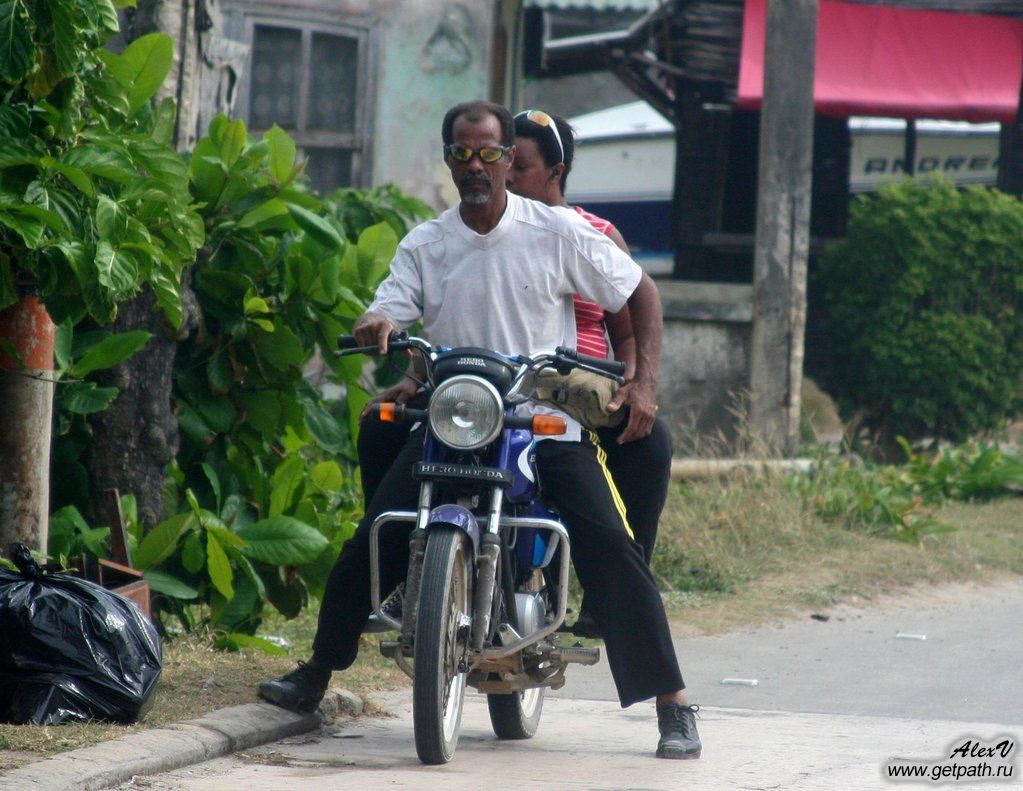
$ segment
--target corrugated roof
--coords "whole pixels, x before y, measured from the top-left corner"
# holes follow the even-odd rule
[[[524,7],[534,7],[549,10],[583,9],[601,11],[632,11],[643,12],[660,5],[661,0],[525,0]]]

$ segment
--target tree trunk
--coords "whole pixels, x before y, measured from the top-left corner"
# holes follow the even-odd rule
[[[145,347],[130,359],[97,376],[102,384],[116,386],[121,393],[106,410],[93,416],[91,423],[94,433],[86,458],[90,481],[91,515],[100,522],[105,519],[103,491],[115,487],[123,494],[134,494],[138,503],[140,520],[150,527],[163,520],[163,493],[167,465],[178,451],[178,426],[173,410],[172,377],[177,345],[197,323],[197,310],[186,282],[183,286],[187,289],[185,323],[180,331],[175,331],[157,309],[154,295],[147,289],[137,298],[120,306],[118,316],[110,329],[114,332],[144,330],[153,334]]]
[[[198,323],[198,306],[186,273],[181,287],[186,316],[180,332],[172,328],[156,307],[155,296],[147,289],[133,301],[121,305],[111,331],[146,330],[153,336],[139,353],[96,378],[117,387],[121,392],[107,410],[92,417],[93,437],[85,459],[90,481],[90,512],[95,521],[105,521],[103,491],[112,487],[137,498],[141,522],[150,527],[163,520],[163,494],[167,465],[179,450],[177,420],[173,410],[172,381],[176,347]],[[140,0],[136,10],[128,14],[124,31],[127,43],[151,32],[164,32],[175,40],[175,62],[157,97],[172,96],[179,106],[174,144],[183,149],[196,141],[190,117],[198,102],[196,0]]]

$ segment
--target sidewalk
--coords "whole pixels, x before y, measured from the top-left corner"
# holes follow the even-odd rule
[[[313,791],[324,788],[358,791],[385,786],[402,791],[434,791],[441,786],[509,791],[535,785],[596,790],[688,788],[692,791],[783,789],[790,791],[862,791],[919,787],[918,782],[894,782],[885,776],[885,766],[892,761],[932,766],[946,758],[949,743],[968,735],[984,739],[1013,730],[1005,724],[707,707],[701,711],[699,726],[705,750],[700,761],[658,761],[652,756],[656,733],[651,708],[642,705],[622,710],[615,701],[569,698],[553,693],[545,703],[542,725],[536,737],[527,741],[499,741],[494,738],[484,697],[474,693],[467,696],[456,760],[442,768],[421,765],[413,747],[410,691],[402,690],[374,695],[374,703],[395,716],[348,718],[303,739],[286,738],[317,729],[327,711],[301,717],[262,703],[237,706],[177,727],[141,733],[43,761],[0,777],[3,789],[108,789],[130,781],[134,775],[164,773],[138,786],[183,791],[216,791],[239,788],[249,791]],[[1015,761],[1016,776],[1007,782],[962,780],[954,788],[987,791],[1019,787],[1019,761]],[[259,743],[284,738],[261,748]]]
[[[290,712],[269,703],[252,703],[220,709],[200,718],[165,727],[137,732],[95,745],[67,752],[0,774],[0,787],[7,791],[87,791],[107,788],[129,781],[134,775],[149,775],[169,771],[318,729],[323,724],[340,717],[355,717],[362,713],[363,701],[354,693],[334,688],[328,692],[316,713],[302,715]]]

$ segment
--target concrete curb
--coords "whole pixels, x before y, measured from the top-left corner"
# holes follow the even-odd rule
[[[130,734],[103,743],[54,756],[0,775],[0,786],[7,791],[91,791],[108,788],[129,781],[133,776],[155,774],[206,761],[235,752],[314,730],[339,715],[359,716],[364,705],[358,696],[348,691],[330,690],[315,713],[297,714],[268,703],[251,703],[218,710],[198,719]]]

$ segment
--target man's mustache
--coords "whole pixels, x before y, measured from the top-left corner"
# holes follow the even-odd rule
[[[459,187],[468,187],[476,183],[484,184],[488,186],[492,185],[492,178],[486,174],[480,174],[476,175],[468,174],[463,176],[459,183]]]

